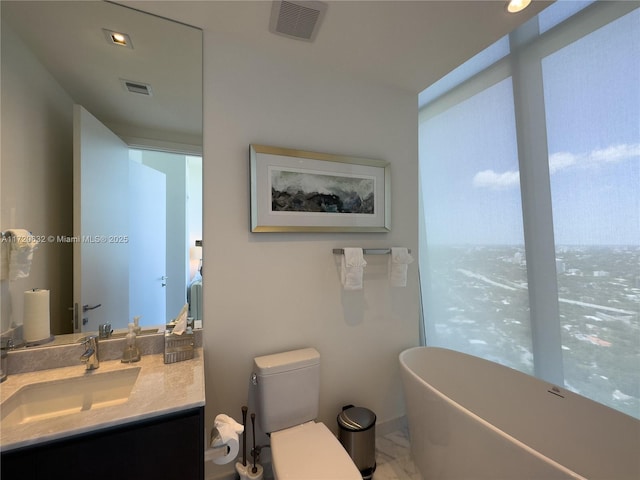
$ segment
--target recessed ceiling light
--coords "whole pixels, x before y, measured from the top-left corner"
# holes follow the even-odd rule
[[[531,2],[531,0],[510,0],[507,5],[507,11],[510,13],[517,13],[525,9]]]
[[[134,49],[130,38],[128,34],[114,31],[103,28],[104,35],[108,42],[112,45],[130,48],[130,49]]]

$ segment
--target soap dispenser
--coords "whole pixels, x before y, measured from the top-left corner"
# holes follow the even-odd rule
[[[133,320],[134,326],[134,331],[136,335],[139,335],[140,334],[142,329],[141,328],[139,324],[140,316],[134,316]]]
[[[136,342],[135,323],[128,323],[128,333],[126,336],[126,343],[121,362],[124,363],[131,363],[139,361],[141,357],[140,352],[137,346]]]

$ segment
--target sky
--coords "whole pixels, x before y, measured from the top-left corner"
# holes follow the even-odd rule
[[[549,168],[550,172],[554,230],[557,245],[640,245],[640,28],[640,8],[545,57],[541,64],[543,77]],[[436,116],[421,126],[420,138],[421,172],[430,243],[479,244],[523,244],[518,165],[511,78],[507,78]]]

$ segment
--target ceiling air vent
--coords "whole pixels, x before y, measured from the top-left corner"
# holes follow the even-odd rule
[[[121,79],[121,81],[125,89],[131,93],[139,94],[149,96],[153,95],[152,94],[151,86],[148,84]]]
[[[327,4],[317,1],[297,1],[277,0],[273,2],[269,30],[270,32],[296,39],[312,42],[315,38],[327,8]]]

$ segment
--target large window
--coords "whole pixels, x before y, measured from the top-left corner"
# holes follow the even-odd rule
[[[464,66],[421,94],[420,124],[421,246],[420,264],[426,343],[464,351],[540,376],[640,419],[640,68],[640,9],[627,2],[556,2],[536,18],[473,59]],[[495,55],[507,45],[509,51]]]

